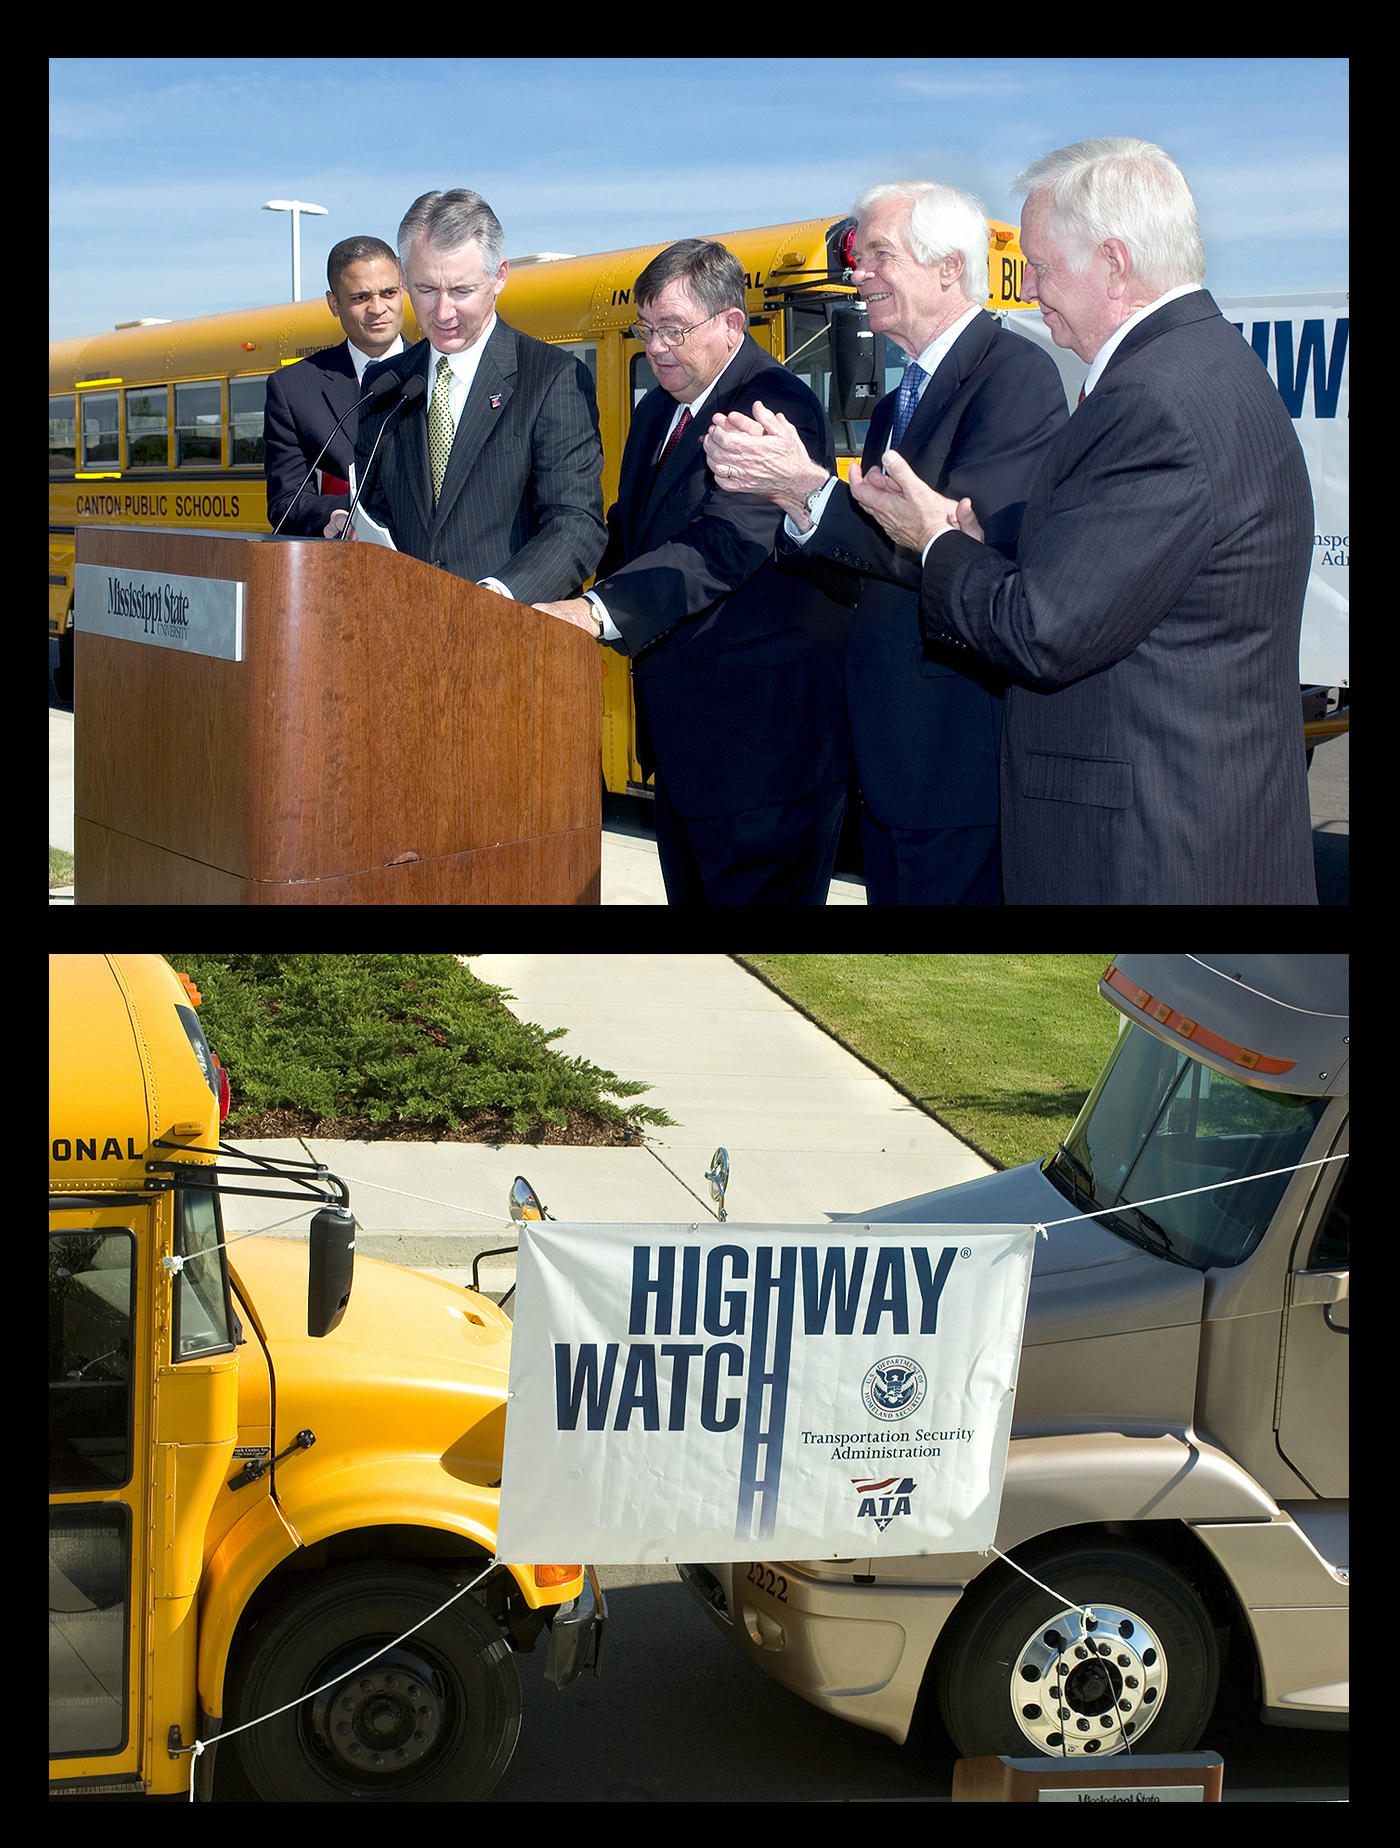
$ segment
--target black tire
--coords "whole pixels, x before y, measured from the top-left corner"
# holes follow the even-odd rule
[[[939,1643],[935,1659],[935,1688],[945,1726],[962,1756],[1110,1756],[1128,1749],[1160,1753],[1190,1750],[1200,1738],[1215,1704],[1220,1658],[1210,1617],[1192,1587],[1170,1564],[1141,1546],[1107,1539],[1033,1550],[1019,1563],[1062,1596],[1054,1599],[1000,1560],[972,1582]],[[1090,1630],[1067,1609],[1081,1600],[1099,1616]]]
[[[471,1801],[486,1795],[508,1766],[520,1729],[521,1693],[515,1661],[498,1626],[469,1593],[357,1674],[353,1671],[378,1649],[422,1620],[452,1594],[451,1581],[420,1568],[385,1565],[349,1566],[306,1579],[260,1617],[245,1641],[227,1728],[268,1713],[329,1681],[331,1689],[229,1740],[248,1779],[265,1801]]]

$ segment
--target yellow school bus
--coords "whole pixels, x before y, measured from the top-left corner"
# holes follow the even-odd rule
[[[57,341],[50,346],[50,522],[49,633],[60,637],[60,693],[71,687],[74,534],[81,524],[133,524],[239,533],[268,531],[261,440],[266,381],[271,373],[344,338],[320,295],[314,300],[176,322],[134,324],[103,335]],[[752,336],[814,389],[832,418],[841,470],[860,453],[870,410],[898,381],[904,356],[869,330],[864,308],[847,279],[853,218],[826,217],[718,236],[745,267]],[[594,375],[601,425],[605,506],[616,498],[622,452],[632,411],[655,381],[642,348],[627,332],[636,315],[631,285],[669,241],[589,256],[515,259],[498,307],[513,327],[576,354]],[[629,662],[606,648],[601,753],[604,786],[612,793],[648,794],[637,758]],[[987,308],[998,313],[1020,308],[1021,255],[1016,227],[991,220]],[[405,343],[421,338],[410,306],[406,311]]]
[[[316,1163],[232,1156],[219,1137],[229,1089],[198,1024],[196,992],[158,955],[58,955],[50,960],[49,1522],[50,1791],[55,1794],[179,1793],[212,1794],[215,1741],[264,1801],[458,1801],[483,1796],[507,1765],[520,1726],[521,1692],[514,1656],[550,1629],[545,1675],[564,1687],[600,1645],[604,1612],[594,1572],[577,1563],[498,1567],[494,1559],[511,1323],[488,1297],[391,1266],[355,1261],[347,1185]],[[310,1251],[298,1241],[246,1235],[224,1248],[222,1193],[266,1195],[269,1225],[311,1209]]]

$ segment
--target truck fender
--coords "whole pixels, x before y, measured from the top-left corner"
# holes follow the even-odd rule
[[[1088,1523],[1159,1519],[1272,1521],[1278,1514],[1277,1504],[1237,1462],[1192,1429],[1153,1427],[1135,1430],[1093,1429],[1011,1439],[996,1541],[1003,1553],[1040,1534]]]

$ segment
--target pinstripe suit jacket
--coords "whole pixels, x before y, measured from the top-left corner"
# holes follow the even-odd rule
[[[388,528],[398,549],[472,581],[496,576],[522,604],[574,596],[593,571],[606,542],[601,485],[602,454],[594,389],[588,370],[572,356],[518,332],[496,317],[456,431],[438,506],[434,509],[427,432],[427,395],[406,410],[398,398],[376,415],[372,406],[361,413],[356,449],[357,480],[362,482],[377,435],[389,420],[363,503],[370,515]],[[405,380],[417,371],[428,385],[432,350],[425,339],[403,354],[365,369],[364,388],[386,367]]]
[[[1306,466],[1287,411],[1267,371],[1204,290],[1168,302],[1125,337],[1097,385],[1049,449],[1025,510],[1016,563],[958,533],[940,538],[928,552],[921,604],[929,640],[970,649],[1008,674],[1000,761],[1004,889],[1007,903],[1312,904],[1316,902],[1298,678],[1299,629],[1312,545],[1312,502]]]

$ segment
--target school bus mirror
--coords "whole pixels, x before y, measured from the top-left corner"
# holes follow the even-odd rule
[[[868,311],[864,302],[854,299],[831,306],[830,312],[830,341],[832,364],[830,415],[837,420],[866,420],[885,393],[882,360],[883,341],[870,329]]]
[[[326,1207],[317,1212],[311,1221],[307,1324],[308,1335],[313,1338],[325,1337],[339,1325],[349,1301],[353,1279],[355,1228],[354,1214],[344,1208]]]
[[[509,1210],[513,1221],[543,1221],[547,1216],[546,1210],[532,1186],[523,1176],[517,1176],[512,1186],[509,1197]]]

